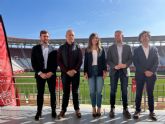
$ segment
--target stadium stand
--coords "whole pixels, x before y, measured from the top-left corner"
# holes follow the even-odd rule
[[[32,68],[30,59],[31,53],[31,49],[17,48],[9,48],[10,53],[12,60],[13,60],[12,63],[14,69],[15,67],[14,68],[15,64],[14,66],[13,61],[15,62],[24,70],[22,71],[32,71]]]
[[[12,63],[13,70],[14,74],[16,74],[24,72],[24,68],[17,63],[14,59],[11,59]]]

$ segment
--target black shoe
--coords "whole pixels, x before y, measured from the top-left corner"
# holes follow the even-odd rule
[[[96,116],[99,117],[101,116],[101,113],[97,113]]]
[[[123,116],[124,114],[125,118],[130,119],[131,118],[131,114],[129,113],[128,109],[123,109]]]
[[[35,120],[38,121],[39,119],[40,117],[41,119],[41,112],[37,112],[35,116]]]
[[[52,118],[56,118],[57,115],[55,111],[52,111]]]
[[[92,115],[94,118],[97,117],[97,113],[93,113]]]
[[[149,117],[151,120],[156,121],[157,121],[157,119],[155,113],[151,112],[150,111]]]
[[[65,112],[62,110],[58,116],[58,119],[60,119],[64,117],[65,116]]]
[[[76,110],[76,114],[77,118],[81,118],[81,114],[79,110]]]
[[[139,119],[140,113],[139,111],[135,111],[134,115],[133,113],[133,118],[135,119]]]
[[[114,118],[115,116],[115,108],[111,108],[110,113],[109,111],[109,116],[110,118]]]

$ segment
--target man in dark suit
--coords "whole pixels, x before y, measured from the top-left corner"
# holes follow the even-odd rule
[[[44,92],[45,86],[46,80],[49,88],[51,105],[52,113],[52,117],[55,118],[56,116],[56,97],[55,90],[56,78],[57,60],[56,55],[57,57],[57,51],[55,51],[53,47],[49,44],[49,34],[46,30],[42,30],[40,33],[40,44],[35,46],[32,48],[31,59],[32,66],[35,72],[35,75],[37,87],[37,112],[35,118],[35,120],[39,120],[40,116],[41,118],[43,104],[44,98]]]
[[[68,30],[66,33],[66,42],[62,45],[60,47],[58,51],[58,63],[60,67],[61,71],[61,75],[63,87],[63,96],[62,105],[62,109],[59,115],[58,116],[59,119],[65,116],[65,112],[67,111],[68,101],[69,103],[70,90],[70,86],[72,83],[72,92],[74,108],[76,113],[77,118],[81,118],[81,115],[79,105],[78,95],[78,91],[80,79],[80,69],[82,62],[82,52],[79,46],[74,40],[74,34],[73,30]]]
[[[118,80],[120,77],[121,89],[122,93],[123,107],[123,113],[125,117],[129,119],[131,116],[128,110],[127,89],[128,83],[128,79],[127,68],[131,65],[132,61],[132,55],[130,46],[127,45],[123,43],[123,36],[122,31],[118,30],[115,33],[115,43],[111,46],[109,48],[107,54],[107,63],[110,67],[110,87],[111,85],[110,99],[111,109],[109,115],[112,119],[115,115],[115,103],[116,95]]]
[[[157,48],[149,45],[150,37],[150,35],[148,31],[143,31],[139,36],[139,41],[140,41],[142,45],[135,49],[134,52],[133,58],[133,62],[136,68],[135,76],[136,82],[136,110],[133,117],[138,120],[141,109],[141,102],[143,89],[145,84],[146,84],[146,86],[148,97],[148,104],[150,113],[149,116],[152,120],[157,120],[154,111],[154,99],[153,92],[156,79],[156,73],[158,66],[159,63],[158,52]]]

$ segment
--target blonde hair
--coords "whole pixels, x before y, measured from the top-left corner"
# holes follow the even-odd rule
[[[97,37],[98,38],[97,47],[97,51],[100,52],[102,50],[100,38],[99,38],[97,33],[92,33],[89,37],[88,45],[87,50],[87,52],[91,52],[92,50],[92,41],[94,37]]]

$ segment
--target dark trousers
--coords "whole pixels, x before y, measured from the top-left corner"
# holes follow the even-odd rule
[[[74,108],[75,110],[79,110],[79,104],[78,95],[78,91],[80,79],[80,73],[76,73],[78,74],[74,75],[74,77],[69,77],[68,75],[64,74],[62,74],[61,79],[62,77],[63,91],[63,98],[62,105],[62,109],[65,113],[67,111],[68,101],[69,103],[70,92],[70,88],[72,89],[72,93],[73,99]],[[72,83],[72,87],[70,87],[71,85]]]
[[[121,88],[122,94],[123,108],[126,109],[128,105],[127,92],[128,82],[128,78],[122,69],[118,70],[113,74],[110,75],[110,84],[111,88],[110,95],[110,100],[111,108],[114,108],[115,106],[116,94],[118,82],[119,77],[120,78]]]
[[[135,98],[136,106],[136,111],[140,112],[141,110],[141,105],[142,95],[145,82],[146,84],[147,93],[148,97],[148,101],[149,111],[152,112],[154,111],[154,97],[153,95],[154,87],[156,79],[156,75],[154,75],[151,77],[146,77],[143,73],[142,75],[136,76],[136,100]]]
[[[56,95],[55,91],[56,81],[56,76],[53,75],[53,76],[48,79],[42,79],[41,77],[37,76],[36,75],[37,89],[38,92],[37,97],[37,111],[39,112],[43,111],[42,110],[43,105],[44,97],[45,84],[47,81],[48,85],[48,86],[50,94],[50,98],[52,111],[55,111],[56,107]]]

